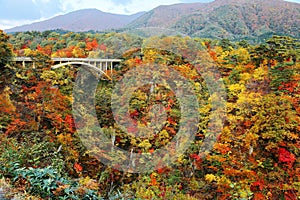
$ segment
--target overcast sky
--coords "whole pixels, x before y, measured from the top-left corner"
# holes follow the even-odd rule
[[[205,2],[209,2],[214,0],[0,0],[0,29],[6,29],[14,27],[20,25],[26,24],[47,19],[60,14],[64,14],[72,11],[87,8],[96,8],[101,11],[120,14],[131,14],[142,11],[148,11],[160,5],[168,5],[178,3]],[[288,0],[295,2],[300,3],[300,0]]]

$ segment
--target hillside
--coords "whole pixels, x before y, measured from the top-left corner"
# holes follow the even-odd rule
[[[107,13],[100,11],[96,9],[85,9],[76,11],[63,15],[57,16],[53,18],[43,21],[21,26],[6,30],[6,32],[13,32],[36,31],[40,31],[60,29],[71,31],[76,31],[76,32],[93,30],[98,31],[121,28],[145,13],[142,12],[131,15],[123,15]]]
[[[286,36],[275,36],[260,44],[251,45],[245,42],[217,41],[177,36],[143,38],[123,33],[82,33],[53,31],[16,33],[8,35],[0,31],[0,198],[12,199],[1,183],[5,180],[12,185],[11,194],[24,193],[13,199],[71,199],[102,199],[178,199],[201,200],[226,199],[279,200],[297,200],[300,195],[299,179],[300,175],[300,48],[299,40]],[[54,70],[52,58],[122,58],[121,63],[116,63],[113,70],[96,71],[92,68],[80,67],[78,62]],[[12,62],[11,56],[29,56],[35,63]],[[96,66],[90,59],[89,65]],[[203,42],[208,49],[202,47]]]
[[[147,13],[130,23],[127,27],[129,30],[138,29],[140,33],[142,29],[149,33],[149,28],[164,29],[170,31],[171,28],[176,33],[192,36],[215,38],[220,38],[239,39],[243,38],[247,39],[257,37],[267,37],[273,33],[281,35],[289,35],[295,37],[300,37],[299,27],[300,25],[300,4],[288,2],[281,0],[255,0],[251,1],[245,0],[215,0],[214,2],[208,3],[177,4],[168,6],[160,6]]]
[[[300,37],[299,27],[300,25],[300,4],[288,2],[281,0],[254,0],[250,1],[246,0],[215,0],[214,2],[206,3],[185,3],[160,6],[148,12],[143,12],[132,15],[122,15],[107,13],[94,9],[88,9],[76,11],[47,20],[6,30],[6,32],[40,31],[60,29],[78,32],[82,32],[91,30],[100,31],[115,29],[119,31],[124,31],[144,36],[159,35],[187,35],[191,36],[217,39],[226,38],[233,40],[245,39],[261,41],[261,39],[268,38],[273,34],[282,35],[286,35],[298,38]]]

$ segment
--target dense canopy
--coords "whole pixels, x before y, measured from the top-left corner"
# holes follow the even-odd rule
[[[53,31],[16,33],[9,36],[0,31],[0,82],[0,175],[6,178],[14,187],[43,199],[219,199],[280,199],[295,200],[300,197],[300,165],[299,161],[300,133],[300,86],[299,39],[284,36],[273,36],[263,43],[252,45],[246,41],[232,42],[228,40],[215,40],[174,36],[167,36],[144,38],[128,34],[114,33],[78,33]],[[182,125],[180,120],[185,116],[175,92],[161,84],[150,83],[142,86],[133,92],[129,102],[128,113],[134,125],[124,130],[116,122],[116,118],[111,107],[111,98],[119,99],[121,107],[123,99],[113,92],[116,84],[132,69],[155,65],[162,65],[176,71],[189,82],[197,99],[199,119],[192,143],[184,153],[180,154],[172,164],[146,173],[136,173],[124,172],[103,164],[94,156],[76,131],[80,126],[74,122],[72,111],[74,81],[77,77],[80,69],[75,66],[68,66],[55,70],[51,70],[51,57],[106,58],[123,58],[121,65],[112,72],[107,72],[113,80],[100,79],[96,90],[95,105],[98,121],[104,133],[114,145],[128,152],[151,155],[159,149],[172,142]],[[137,127],[144,127],[152,124],[154,118],[152,110],[154,104],[164,110],[163,125],[158,129],[156,134],[150,133],[145,137],[135,137],[127,132],[135,132]],[[214,104],[218,102],[220,91],[210,89],[209,84],[220,82],[224,84],[226,106],[219,110],[215,110]],[[11,62],[11,56],[30,56],[35,62],[35,66]],[[211,115],[223,113],[221,121],[212,120]],[[207,59],[211,61],[216,73],[210,73]],[[212,149],[206,152],[202,151],[204,145],[212,145]],[[107,158],[113,163],[118,161],[119,156]],[[211,138],[212,144],[205,143],[205,138]],[[213,128],[217,129],[217,135],[211,134]],[[173,79],[165,75],[165,79]],[[174,83],[179,84],[175,78]]]

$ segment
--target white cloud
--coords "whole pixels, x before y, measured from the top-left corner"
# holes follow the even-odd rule
[[[30,20],[4,20],[0,19],[0,30],[3,30],[11,28],[22,25],[34,22]]]
[[[81,9],[88,8],[96,8],[104,12],[123,14],[131,14],[136,13],[142,11],[147,11],[152,9],[160,5],[166,5],[178,3],[182,2],[179,0],[149,0],[145,1],[137,0],[132,0],[125,5],[118,4],[115,2],[110,1],[112,0],[60,0],[61,5],[61,9],[65,12]]]
[[[36,4],[40,3],[45,4],[50,2],[50,0],[32,0],[32,2]]]
[[[286,1],[298,3],[300,3],[300,0],[284,0]]]
[[[29,24],[42,21],[49,19],[50,18],[39,18],[41,19],[33,20],[4,20],[0,19],[0,30],[5,30],[19,26],[26,25],[24,24]],[[58,14],[54,15],[56,16],[60,15]]]

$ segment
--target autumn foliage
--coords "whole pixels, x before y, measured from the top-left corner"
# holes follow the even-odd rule
[[[275,36],[262,44],[251,45],[244,41],[233,43],[228,40],[212,40],[197,38],[188,38],[176,36],[168,37],[139,38],[135,36],[118,33],[63,33],[51,32],[35,33],[31,32],[11,34],[9,42],[6,34],[0,32],[0,51],[4,44],[5,51],[11,51],[17,56],[29,56],[36,61],[35,67],[7,61],[6,56],[1,54],[0,121],[0,173],[11,180],[12,184],[25,190],[29,183],[24,179],[13,179],[12,167],[31,169],[53,167],[64,177],[71,179],[79,179],[80,188],[76,192],[81,195],[88,193],[87,189],[95,191],[100,196],[107,199],[111,195],[121,193],[124,199],[275,199],[297,200],[300,196],[300,166],[299,162],[300,132],[300,87],[299,40],[284,36]],[[150,113],[151,105],[158,104],[162,106],[167,116],[163,126],[156,134],[151,134],[146,138],[134,137],[118,127],[112,113],[110,101],[115,82],[119,81],[128,70],[144,65],[156,63],[168,66],[190,81],[199,102],[199,113],[200,119],[197,125],[198,129],[194,134],[195,138],[191,145],[173,164],[145,174],[126,173],[104,165],[91,154],[82,143],[77,133],[72,113],[72,97],[73,83],[79,70],[75,67],[70,66],[51,71],[51,57],[108,58],[124,58],[121,66],[110,74],[114,81],[100,80],[95,97],[95,107],[100,125],[117,146],[130,152],[151,154],[171,141],[177,133],[180,127],[181,112],[179,103],[174,92],[161,85],[145,85],[134,92],[130,101],[129,114],[137,126],[146,126],[152,120]],[[210,94],[204,79],[197,71],[196,67],[185,58],[189,55],[188,47],[195,42],[210,56],[221,75],[213,77],[215,81],[223,81],[226,88],[226,110],[223,125],[210,152],[199,152],[205,138],[212,137],[207,129],[212,111],[211,103],[213,98]],[[150,48],[153,44],[160,46],[174,46],[185,51],[185,56],[161,49]],[[53,196],[58,196],[72,186],[58,183],[53,190],[49,190]],[[31,158],[26,160],[21,157],[8,159],[9,151],[17,152]],[[26,144],[31,151],[20,150]],[[128,132],[135,132],[135,126],[129,128]],[[114,137],[110,136],[112,128],[116,131]],[[49,148],[49,155],[40,149]],[[32,137],[38,142],[30,142]],[[46,144],[37,148],[36,144]]]

